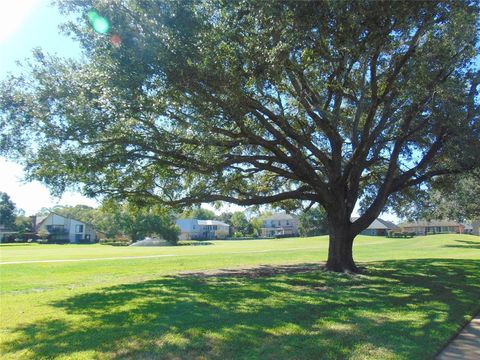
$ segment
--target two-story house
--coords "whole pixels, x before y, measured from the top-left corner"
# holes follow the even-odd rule
[[[33,228],[36,235],[45,234],[53,242],[85,243],[96,241],[96,231],[90,224],[68,217],[66,217],[52,212],[46,216],[41,217],[35,216],[32,217]]]
[[[284,213],[278,213],[270,216],[264,219],[261,229],[261,236],[265,237],[286,236],[298,236],[298,218],[297,216]]]
[[[180,234],[179,238],[182,240],[188,240],[192,239],[196,240],[207,239],[225,239],[229,234],[229,230],[230,226],[224,222],[213,220],[184,219],[183,219],[177,219],[176,224],[180,229]]]
[[[17,233],[16,231],[9,229],[3,224],[0,224],[0,242],[4,242],[13,241],[13,239]]]

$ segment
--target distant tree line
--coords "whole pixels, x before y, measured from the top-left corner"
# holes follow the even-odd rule
[[[160,207],[143,208],[131,204],[109,201],[96,208],[85,205],[68,206],[60,205],[49,208],[42,208],[36,215],[45,216],[52,212],[90,224],[106,238],[127,238],[135,242],[148,236],[157,236],[174,243],[178,242],[179,230],[174,223],[176,218],[193,218],[201,220],[217,220],[229,224],[231,228],[230,237],[255,237],[260,235],[265,218],[272,215],[272,211],[259,212],[253,215],[243,211],[215,213],[215,212],[198,206],[187,209],[179,213]],[[21,238],[27,233],[32,231],[32,219],[24,215],[23,211],[17,208],[7,193],[0,193],[0,223],[5,230],[17,231],[17,236]],[[311,236],[328,234],[328,227],[326,213],[321,207],[315,207],[299,214],[299,235],[304,236]]]
[[[22,234],[28,231],[31,231],[32,225],[31,219],[24,214],[23,210],[17,209],[15,203],[13,202],[8,194],[4,192],[0,192],[0,228],[3,228],[4,230],[15,231]]]

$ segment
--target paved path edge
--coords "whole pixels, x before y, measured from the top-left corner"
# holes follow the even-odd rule
[[[449,338],[443,345],[442,347],[438,349],[436,353],[433,355],[432,360],[434,360],[452,343],[455,339],[476,317],[480,316],[480,306],[478,306],[473,312],[470,320],[464,322],[460,328],[453,334]]]

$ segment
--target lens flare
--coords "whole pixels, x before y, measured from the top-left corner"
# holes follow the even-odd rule
[[[111,36],[110,41],[113,46],[117,47],[117,48],[121,46],[122,41],[120,36],[116,34],[115,34]]]
[[[101,34],[105,34],[109,31],[110,25],[108,20],[104,17],[100,15],[97,11],[92,9],[87,14],[87,16],[92,27],[96,32]]]

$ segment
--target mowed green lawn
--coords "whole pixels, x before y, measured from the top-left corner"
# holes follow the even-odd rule
[[[216,241],[207,246],[153,247],[115,247],[96,245],[0,245],[0,287],[1,359],[37,359],[42,358],[87,359],[117,358],[126,359],[429,359],[480,307],[480,237],[464,235],[437,235],[410,239],[390,239],[361,236],[356,239],[354,251],[356,261],[367,268],[365,275],[355,276],[322,272],[316,265],[326,260],[327,237],[246,241]],[[267,273],[286,268],[286,273],[266,275],[252,270],[215,277],[214,269],[252,268],[260,266]],[[302,264],[311,271],[290,272],[285,264]],[[179,273],[208,271],[206,276]]]

